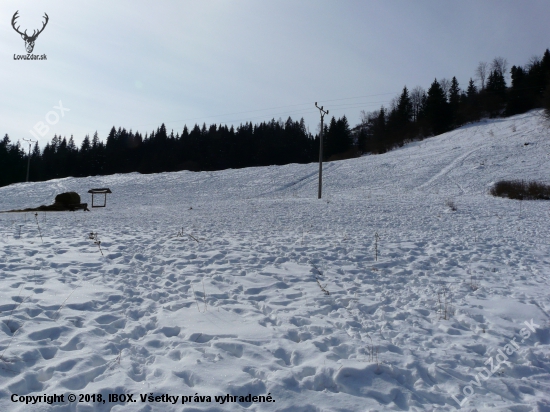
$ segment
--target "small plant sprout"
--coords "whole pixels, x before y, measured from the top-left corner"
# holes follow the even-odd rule
[[[191,286],[195,300],[199,313],[201,313],[200,308],[198,302],[198,300],[195,293],[193,285],[191,283]]]
[[[37,224],[38,230],[43,244],[43,240],[40,227],[38,221],[38,213],[33,214],[35,215],[35,219]]]
[[[479,280],[478,280],[476,275],[474,275],[470,268],[468,271],[468,272],[470,276],[470,289],[473,291],[475,291],[479,289]]]
[[[176,233],[176,237],[183,237],[187,236],[194,240],[198,243],[199,243],[199,240],[192,235],[185,232],[183,226],[180,231],[178,231],[177,235]]]
[[[94,240],[94,242],[98,247],[103,257],[103,253],[101,247],[101,242],[98,237],[98,233],[94,232],[90,232],[92,233],[89,233],[89,239]]]
[[[457,207],[455,203],[452,199],[447,199],[446,201],[446,205],[451,211],[455,212],[457,211]]]
[[[207,311],[207,307],[206,294],[204,284],[204,279],[202,282],[203,289],[204,299],[205,311]]]
[[[439,319],[448,320],[454,313],[454,308],[452,304],[452,294],[450,290],[447,286],[443,286],[438,292],[438,301],[439,307],[438,311],[440,316]]]
[[[371,345],[367,345],[368,356],[368,360],[369,362],[373,362],[373,354],[374,356],[373,349],[373,341],[371,336],[369,335],[371,334],[367,334],[368,338],[370,339]]]
[[[378,356],[379,352],[379,348],[378,346],[374,347],[372,338],[369,333],[368,335],[367,333],[368,338],[369,338],[371,343],[370,346],[367,343],[368,362],[372,362],[372,363],[376,362],[377,366],[379,363]]]

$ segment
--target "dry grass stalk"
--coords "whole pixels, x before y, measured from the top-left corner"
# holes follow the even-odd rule
[[[37,225],[41,239],[41,240],[43,244],[43,238],[42,236],[40,227],[38,221],[38,213],[34,213]]]
[[[98,247],[103,257],[103,255],[104,255],[101,248],[101,242],[98,237],[98,233],[92,232],[89,235],[89,239],[94,240],[94,243],[99,246]]]
[[[191,285],[193,292],[194,297],[196,302],[197,308],[200,314],[200,311],[201,313],[200,308],[198,302],[198,300],[195,293],[193,285],[191,283]]]
[[[204,281],[202,281],[203,290],[204,298],[205,311],[207,311],[207,307],[206,294],[204,285]]]
[[[60,312],[64,306],[66,302],[74,292],[74,291],[80,287],[80,283],[79,285],[75,287],[67,297],[62,303],[59,309],[54,313],[54,317],[53,320],[57,322],[57,318]]]

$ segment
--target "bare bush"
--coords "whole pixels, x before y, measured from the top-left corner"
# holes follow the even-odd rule
[[[521,200],[550,200],[550,185],[534,181],[527,182],[522,180],[516,180],[514,181],[499,181],[490,190],[491,195],[505,198]]]
[[[504,76],[506,75],[508,67],[508,60],[502,57],[497,57],[495,58],[494,58],[491,64],[491,71],[495,71]]]
[[[480,81],[481,89],[482,90],[486,89],[485,88],[485,82],[487,77],[488,67],[488,63],[486,62],[479,62],[479,63],[476,69],[476,76],[479,81]]]

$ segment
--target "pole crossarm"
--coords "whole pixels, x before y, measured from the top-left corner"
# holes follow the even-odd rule
[[[316,101],[314,106],[320,110],[321,120],[320,140],[319,161],[319,180],[318,195],[318,199],[321,199],[322,195],[322,171],[323,151],[323,127],[324,129],[323,122],[325,113],[326,114],[330,114],[328,110],[324,111],[323,106],[319,107]]]

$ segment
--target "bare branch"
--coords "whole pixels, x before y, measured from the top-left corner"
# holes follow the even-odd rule
[[[479,62],[475,72],[476,76],[476,77],[480,82],[482,91],[484,88],[485,90],[485,83],[487,76],[488,67],[488,63],[486,62]]]

